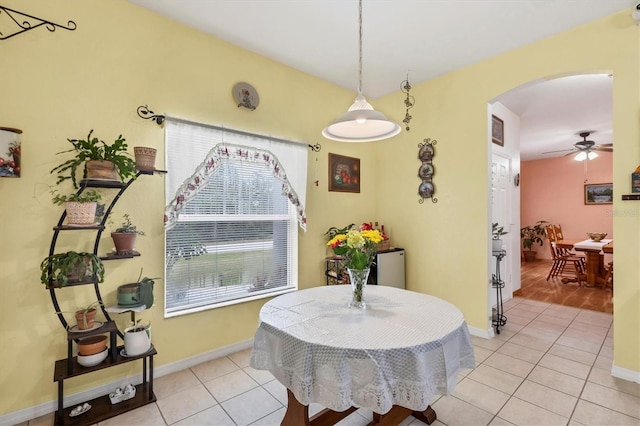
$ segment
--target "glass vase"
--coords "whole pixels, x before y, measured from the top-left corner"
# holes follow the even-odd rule
[[[365,295],[365,291],[370,270],[369,268],[363,269],[352,269],[348,268],[352,292],[352,299],[349,303],[349,307],[353,307],[362,309],[366,309]]]

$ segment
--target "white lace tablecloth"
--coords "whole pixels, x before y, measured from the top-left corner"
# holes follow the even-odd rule
[[[343,285],[317,287],[279,296],[264,305],[260,312],[260,324],[255,336],[250,364],[253,368],[270,371],[278,381],[292,391],[298,401],[306,406],[314,402],[336,411],[343,411],[352,406],[369,408],[380,414],[388,412],[394,404],[420,411],[425,410],[434,395],[453,393],[460,368],[475,368],[475,360],[467,326],[462,314],[454,305],[433,296],[385,286],[366,286],[367,310],[346,307],[351,296],[351,286]]]

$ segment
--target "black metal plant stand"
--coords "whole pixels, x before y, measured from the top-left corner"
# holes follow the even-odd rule
[[[506,250],[498,250],[496,251],[492,251],[492,255],[496,258],[496,270],[495,274],[492,274],[492,288],[496,289],[497,302],[495,315],[492,318],[492,325],[495,330],[496,334],[500,334],[499,328],[507,324],[507,318],[504,314],[502,299],[502,288],[504,288],[505,284],[500,275],[500,262],[506,255]]]

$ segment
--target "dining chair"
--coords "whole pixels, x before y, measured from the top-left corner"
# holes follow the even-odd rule
[[[547,280],[560,276],[568,276],[564,274],[567,263],[573,264],[574,268],[574,275],[580,284],[586,273],[584,257],[573,254],[568,250],[562,250],[556,247],[556,242],[561,238],[558,238],[558,229],[560,228],[552,224],[545,227],[547,238],[549,242],[549,247],[553,263],[546,279]]]
[[[563,240],[564,238],[562,230],[561,225],[557,224],[559,225],[552,224],[551,227],[553,227],[554,233],[556,240],[556,241]],[[558,248],[559,254],[564,255],[574,256],[578,256],[578,255],[569,249],[563,248]],[[584,258],[583,261],[584,263]]]
[[[603,288],[605,288],[610,287],[613,293],[613,290],[613,262],[609,262],[607,267],[606,268],[606,275],[605,273]]]

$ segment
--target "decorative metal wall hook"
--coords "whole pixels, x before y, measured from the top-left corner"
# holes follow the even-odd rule
[[[137,113],[141,118],[146,119],[151,119],[151,120],[156,122],[158,125],[162,125],[165,119],[165,115],[155,115],[154,112],[149,109],[147,105],[142,105],[144,106],[139,106],[137,109]]]
[[[314,145],[308,144],[308,147],[314,152],[319,152],[321,149],[321,145],[318,143],[317,143]]]
[[[74,21],[69,20],[66,26],[58,24],[21,12],[5,7],[0,5],[0,18],[2,17],[2,11],[6,14],[10,20],[4,19],[0,19],[1,22],[12,22],[16,25],[12,26],[15,31],[7,34],[0,28],[0,40],[4,40],[24,32],[35,29],[44,25],[47,30],[54,32],[58,28],[62,28],[71,31],[75,30],[77,26]],[[33,20],[36,22],[31,22]]]
[[[409,114],[409,110],[413,107],[415,103],[415,98],[410,94],[411,86],[408,80],[408,74],[406,79],[401,84],[401,91],[406,94],[406,98],[404,102],[406,110],[405,115],[403,122],[406,126],[406,131],[410,131],[409,123],[413,117]]]

